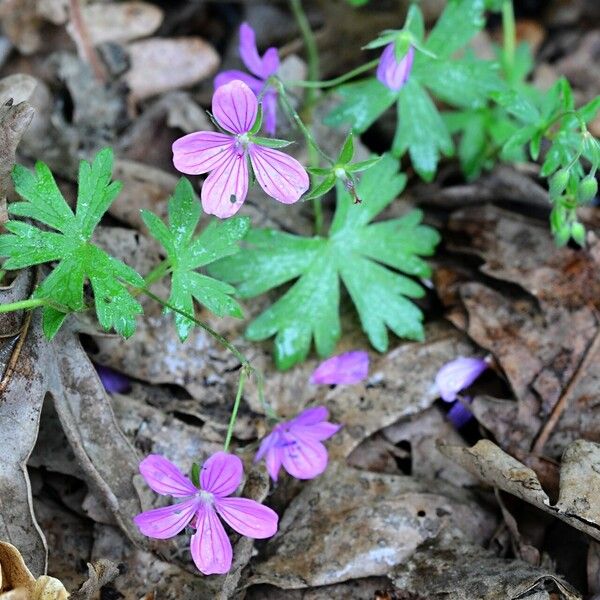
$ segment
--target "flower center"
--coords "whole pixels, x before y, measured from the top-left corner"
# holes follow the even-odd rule
[[[235,149],[239,156],[245,153],[250,142],[250,138],[247,132],[236,136]]]
[[[212,505],[214,501],[214,496],[212,493],[202,490],[200,490],[197,495],[198,498],[202,503]]]

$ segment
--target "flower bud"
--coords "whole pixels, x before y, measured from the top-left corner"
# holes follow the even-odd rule
[[[581,180],[577,192],[577,198],[578,202],[583,203],[589,202],[596,196],[598,189],[598,184],[595,176],[589,175]]]
[[[560,196],[567,186],[569,178],[569,171],[566,169],[561,169],[555,173],[550,180],[549,185],[549,191],[551,198],[554,198]]]

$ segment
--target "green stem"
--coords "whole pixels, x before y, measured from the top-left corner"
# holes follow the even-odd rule
[[[150,287],[154,283],[159,280],[167,273],[171,266],[170,261],[168,260],[162,260],[145,278],[145,287]]]
[[[22,310],[31,309],[43,306],[48,303],[45,299],[32,298],[16,302],[0,305],[0,313],[5,313],[17,311]]]
[[[512,80],[514,70],[516,46],[516,28],[513,4],[512,0],[504,0],[502,7],[503,39],[504,59],[504,66],[507,79]]]
[[[227,452],[230,444],[237,417],[244,387],[246,378],[246,370],[243,366],[242,368],[239,379],[237,392],[229,423],[225,441],[223,450]]]
[[[285,81],[285,85],[289,87],[295,87],[324,89],[337,86],[355,77],[372,69],[378,65],[380,59],[375,59],[350,71],[347,73],[331,80],[319,81],[294,81]]]
[[[307,55],[308,73],[308,81],[317,81],[319,78],[319,72],[320,68],[319,61],[319,55],[316,40],[309,21],[303,8],[301,0],[290,0],[290,4],[293,14],[301,33],[306,50]],[[306,99],[308,107],[312,107],[316,98],[315,92],[310,87]]]

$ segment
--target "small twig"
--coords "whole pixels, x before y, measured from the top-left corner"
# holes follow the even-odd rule
[[[589,345],[580,363],[561,396],[553,408],[546,422],[538,434],[532,447],[532,454],[541,455],[545,445],[566,408],[569,400],[580,380],[585,374],[592,360],[595,356],[600,348],[600,328],[599,326],[595,336]]]
[[[16,367],[17,362],[26,339],[29,329],[33,312],[31,311],[27,311],[24,317],[23,325],[22,325],[18,340],[11,355],[7,366],[0,382],[0,393],[4,392]]]
[[[73,37],[77,47],[80,57],[88,62],[97,80],[103,83],[107,82],[107,72],[104,66],[101,62],[91,41],[89,33],[81,11],[80,0],[69,0],[70,12],[70,19]]]

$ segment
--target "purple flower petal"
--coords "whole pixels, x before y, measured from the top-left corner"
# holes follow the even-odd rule
[[[262,78],[263,66],[263,62],[261,59],[256,45],[255,32],[249,24],[244,22],[240,27],[240,43],[239,50],[241,58],[248,70],[258,77]]]
[[[308,438],[300,438],[289,432],[286,436],[290,443],[283,447],[282,452],[282,463],[285,470],[291,475],[299,479],[311,479],[319,475],[325,471],[328,463],[328,458],[327,451],[324,445],[316,440]]]
[[[473,416],[472,412],[460,401],[457,400],[450,409],[447,414],[447,418],[451,421],[455,428],[459,429],[467,423]]]
[[[125,375],[108,367],[106,367],[101,365],[93,364],[106,391],[110,393],[123,393],[129,391],[131,388],[131,380]]]
[[[278,434],[276,430],[264,438],[263,439],[256,454],[254,461],[257,462],[261,460],[265,456],[268,451],[276,445],[278,438]]]
[[[325,421],[325,422],[320,423],[309,426],[295,425],[292,427],[292,431],[300,438],[312,437],[314,439],[318,441],[323,441],[330,438],[341,429],[342,425]]]
[[[255,539],[263,539],[273,536],[277,532],[278,520],[278,515],[271,509],[253,500],[245,498],[220,498],[215,501],[215,507],[218,513],[225,522],[233,529],[242,535]]]
[[[258,106],[258,102],[255,94],[243,81],[235,80],[217,88],[213,96],[212,103],[212,109],[213,115],[221,127],[232,133],[237,134],[247,133],[252,127],[256,119]]]
[[[246,73],[238,70],[229,70],[218,74],[215,78],[214,83],[215,89],[236,80],[243,81],[257,95],[261,92],[264,86],[264,81]]]
[[[270,135],[274,135],[276,132],[277,110],[277,93],[268,90],[263,97],[262,103],[264,120],[265,131]]]
[[[470,358],[460,357],[443,365],[436,375],[435,382],[442,399],[447,402],[451,402],[455,400],[458,392],[470,386],[487,368],[488,364],[485,360],[478,358]]]
[[[220,218],[227,218],[237,213],[246,199],[249,180],[247,157],[232,149],[226,160],[221,163],[218,168],[212,171],[202,185],[201,194],[202,207],[206,213],[215,215]]]
[[[174,165],[177,170],[183,173],[196,175],[209,172],[221,166],[234,152],[235,139],[228,135],[215,132],[196,132],[184,136],[175,141],[172,147]]]
[[[260,146],[256,144],[251,144],[248,149],[256,178],[262,189],[270,196],[283,203],[289,204],[296,202],[309,189],[309,175],[298,161],[280,151]]]
[[[206,460],[202,467],[200,478],[201,486],[203,490],[210,492],[217,497],[224,497],[230,495],[237,489],[241,482],[243,475],[243,466],[240,458],[229,453],[220,451],[214,454]]]
[[[267,49],[263,56],[262,61],[262,69],[261,74],[262,78],[266,80],[271,76],[275,74],[279,68],[280,64],[279,54],[277,49],[273,47]]]
[[[192,499],[176,504],[147,511],[137,515],[134,519],[134,522],[138,527],[143,535],[158,539],[167,539],[173,537],[182,531],[191,521],[199,506],[199,502],[197,498]]]
[[[149,455],[140,464],[139,469],[146,482],[152,490],[162,495],[169,495],[175,497],[187,497],[194,496],[198,491],[189,479],[172,463],[164,457],[157,455]]]
[[[196,523],[197,531],[191,536],[190,545],[191,554],[195,564],[200,571],[206,575],[227,573],[231,567],[232,559],[232,548],[228,537],[212,506],[204,505],[198,512]]]
[[[363,351],[351,351],[330,358],[321,363],[313,373],[311,377],[310,382],[314,384],[354,384],[358,383],[367,377],[369,366],[369,357],[367,353]]]
[[[283,458],[283,454],[282,449],[278,447],[274,447],[269,450],[266,454],[265,462],[268,474],[274,481],[278,481],[278,477],[281,467]]]
[[[318,406],[314,407],[311,407],[304,410],[294,418],[289,421],[289,426],[304,425],[314,425],[326,420],[329,415],[328,409],[323,406]]]
[[[400,62],[397,62],[395,56],[395,44],[391,42],[384,50],[380,59],[377,71],[377,77],[379,81],[393,91],[399,91],[407,81],[411,71],[414,59],[414,48],[411,46]]]

